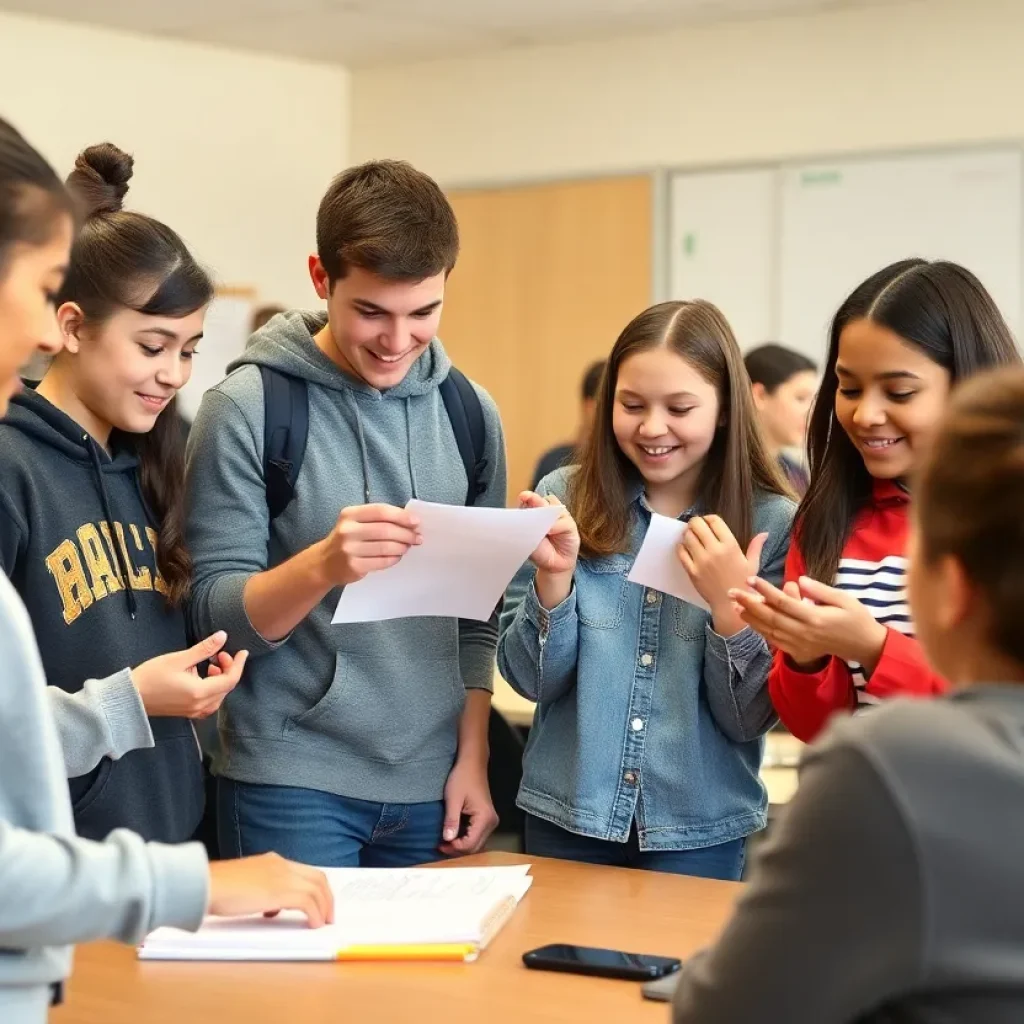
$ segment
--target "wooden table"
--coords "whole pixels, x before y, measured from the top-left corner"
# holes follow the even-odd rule
[[[636,983],[530,971],[522,966],[521,953],[538,946],[559,941],[685,958],[716,937],[742,887],[738,884],[623,869],[591,867],[533,857],[534,885],[511,921],[477,963],[465,965],[263,964],[140,963],[131,949],[101,942],[79,948],[65,1006],[51,1012],[50,1024],[339,1024],[345,1022],[379,1024],[475,1024],[630,1021],[667,1022],[666,1007],[643,1001]],[[487,854],[461,861],[465,866],[525,863],[526,858],[505,854]]]

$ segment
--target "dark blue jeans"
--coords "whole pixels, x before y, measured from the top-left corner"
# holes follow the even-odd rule
[[[273,852],[294,861],[319,867],[406,867],[439,859],[444,810],[442,801],[413,804],[383,804],[347,798],[310,789],[242,783],[220,777],[217,781],[219,845],[222,857],[233,858]]]
[[[675,851],[641,851],[635,825],[626,844],[578,835],[528,813],[525,828],[525,847],[528,855],[548,857],[599,865],[638,868],[655,871],[734,881],[741,880],[745,856],[745,839],[740,839],[708,847]]]

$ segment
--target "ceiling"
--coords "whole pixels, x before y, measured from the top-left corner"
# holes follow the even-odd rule
[[[595,39],[716,21],[900,3],[906,0],[0,0],[0,9],[175,38],[360,67],[442,57],[544,43]]]

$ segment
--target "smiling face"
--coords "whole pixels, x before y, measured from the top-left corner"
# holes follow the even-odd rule
[[[442,273],[419,281],[391,281],[358,267],[353,267],[331,287],[319,259],[312,258],[310,272],[318,295],[327,301],[329,321],[326,329],[318,338],[318,343],[328,356],[344,370],[378,390],[387,390],[399,384],[436,336],[444,297],[446,274]]]
[[[949,372],[893,332],[865,318],[849,322],[840,335],[836,370],[838,385],[835,402],[836,417],[863,459],[868,472],[876,479],[903,479],[912,474],[931,445],[945,409],[951,385]]]
[[[670,349],[659,347],[641,351],[625,359],[619,367],[612,418],[613,431],[620,449],[639,471],[648,486],[647,490],[680,486],[692,492],[716,433],[720,417],[720,403],[717,391],[692,365]]]
[[[103,443],[113,428],[130,433],[148,433],[160,414],[190,378],[195,350],[202,336],[206,306],[180,318],[153,316],[122,308],[100,324],[89,324],[82,321],[80,308],[68,302],[58,312],[66,351],[60,358],[60,372],[69,383],[75,407],[65,410]]]

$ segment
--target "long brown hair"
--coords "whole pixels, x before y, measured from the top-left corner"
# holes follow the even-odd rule
[[[848,324],[864,317],[886,328],[948,371],[954,383],[982,369],[1003,365],[1020,365],[1021,358],[1011,333],[988,292],[974,275],[958,264],[910,259],[894,263],[868,278],[842,303],[832,323],[824,376],[811,413],[808,434],[810,485],[797,511],[794,530],[810,577],[831,585],[837,572],[841,554],[858,511],[870,501],[873,481],[861,457],[835,415],[838,380],[835,370],[841,334]]]
[[[590,557],[623,552],[628,544],[631,513],[629,495],[640,475],[618,445],[612,427],[619,371],[624,361],[637,353],[664,346],[679,355],[718,391],[721,421],[699,476],[698,493],[700,504],[721,517],[744,549],[753,532],[753,503],[755,490],[786,495],[790,493],[763,441],[752,400],[750,383],[734,333],[720,311],[708,301],[668,301],[648,308],[626,326],[612,349],[597,397],[595,421],[582,454],[580,467],[570,482],[568,503],[579,527],[582,551]]]
[[[1024,630],[1020,629],[1024,612],[1024,370],[1018,368],[984,372],[959,388],[916,483],[916,516],[919,529],[919,556],[930,562],[950,554],[960,562],[970,580],[982,591],[990,618],[991,642],[1003,653],[1024,665]]]
[[[82,309],[86,323],[101,324],[122,307],[152,316],[185,317],[209,303],[214,293],[213,283],[176,233],[154,218],[121,209],[133,169],[133,158],[109,143],[90,147],[79,156],[66,184],[81,205],[85,220],[74,245],[68,275],[57,301],[75,303]],[[188,596],[193,564],[184,539],[184,436],[175,398],[167,405],[148,434],[119,434],[138,454],[141,491],[157,525],[157,565],[168,587],[168,602],[177,606]]]

